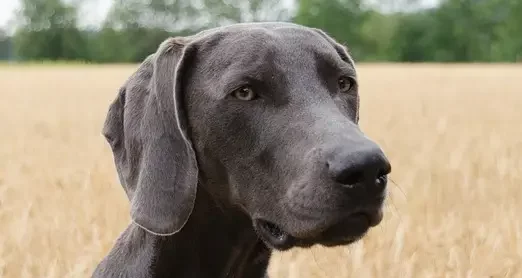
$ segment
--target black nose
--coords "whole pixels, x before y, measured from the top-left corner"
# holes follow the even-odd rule
[[[364,185],[383,190],[386,185],[386,175],[390,173],[391,169],[391,165],[382,151],[375,143],[369,142],[362,146],[346,147],[338,148],[332,153],[327,161],[328,170],[332,178],[338,183],[350,187]]]

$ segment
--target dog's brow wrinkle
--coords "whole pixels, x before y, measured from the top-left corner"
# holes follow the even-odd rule
[[[344,53],[340,51],[338,50],[340,49],[336,49],[336,51],[343,61],[347,62],[348,63],[349,63],[349,59],[347,55]]]

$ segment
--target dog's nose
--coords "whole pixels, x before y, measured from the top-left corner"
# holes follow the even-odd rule
[[[337,183],[351,187],[362,185],[370,187],[370,189],[384,190],[386,183],[386,176],[391,170],[391,166],[383,152],[376,144],[369,143],[362,147],[350,148],[343,147],[333,151],[327,161],[328,169],[331,176]]]

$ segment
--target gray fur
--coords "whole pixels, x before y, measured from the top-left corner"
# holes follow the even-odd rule
[[[359,129],[359,98],[357,84],[349,92],[338,92],[338,78],[345,75],[357,80],[353,60],[345,48],[320,30],[289,23],[269,23],[246,23],[211,29],[185,38],[169,38],[159,46],[157,52],[147,58],[121,88],[117,97],[110,106],[103,132],[111,146],[120,180],[131,203],[131,216],[133,221],[117,240],[113,248],[95,269],[93,277],[265,277],[271,249],[286,250],[295,246],[306,247],[316,244],[335,246],[352,243],[362,237],[370,227],[379,224],[385,192],[385,178],[391,169],[383,151]],[[247,83],[260,97],[249,101],[234,98],[230,93]]]

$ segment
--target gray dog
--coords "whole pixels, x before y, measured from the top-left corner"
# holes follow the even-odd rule
[[[156,53],[148,57],[120,89],[108,112],[103,132],[112,149],[119,178],[131,203],[132,222],[121,235],[110,252],[95,269],[93,277],[249,277],[266,277],[271,250],[285,250],[295,247],[346,245],[358,240],[372,227],[380,224],[390,164],[379,146],[363,134],[358,126],[359,110],[358,85],[353,61],[346,49],[321,30],[288,23],[249,23],[211,29],[189,37],[169,38],[160,45]]]

